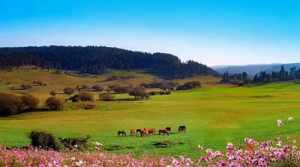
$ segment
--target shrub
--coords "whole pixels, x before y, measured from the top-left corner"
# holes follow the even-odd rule
[[[70,101],[69,100],[73,102],[77,102],[80,101],[79,96],[77,93],[76,95],[74,95],[68,98],[66,101]]]
[[[80,93],[78,94],[80,101],[93,101],[94,99],[93,94],[85,92]]]
[[[89,104],[91,103],[87,104],[83,104],[83,109],[88,110],[94,109],[96,106],[95,104]]]
[[[137,87],[133,89],[128,93],[130,96],[134,96],[135,99],[147,99],[149,96],[145,89],[141,87]]]
[[[73,88],[67,87],[68,88],[64,88],[63,91],[64,93],[68,95],[72,95],[75,91]]]
[[[174,90],[174,89],[177,85],[177,83],[169,81],[160,81],[162,82],[154,81],[156,82],[146,83],[141,84],[142,87],[149,88],[159,88],[163,90]]]
[[[36,109],[39,103],[39,99],[29,94],[24,94],[24,95],[20,97],[22,101],[24,109],[23,107],[23,109],[27,111],[31,111]]]
[[[57,93],[53,90],[48,93],[52,96],[55,96]]]
[[[32,83],[33,86],[45,86],[48,84],[41,82],[43,81],[38,80],[34,80]]]
[[[114,97],[111,93],[102,93],[104,94],[99,94],[99,99],[105,101],[111,101],[115,98]]]
[[[13,94],[1,93],[0,94],[0,116],[7,116],[17,114],[21,112],[22,112],[23,103],[21,98],[18,96]]]
[[[198,81],[189,81],[191,82],[187,82],[183,84],[178,86],[177,89],[178,90],[187,90],[201,87],[201,83]]]
[[[94,91],[100,92],[104,90],[104,88],[102,86],[98,85],[93,85],[92,88]]]
[[[46,101],[46,106],[51,110],[62,110],[63,108],[63,102],[59,99],[55,97],[49,97]]]
[[[31,141],[32,146],[37,147],[43,149],[50,149],[59,150],[59,144],[56,140],[54,136],[52,134],[44,132],[32,131],[29,136],[29,137]]]
[[[64,147],[71,150],[73,149],[77,149],[82,150],[87,149],[88,146],[87,145],[88,141],[90,137],[91,136],[87,136],[83,138],[78,137],[80,138],[59,138],[60,142],[62,143]]]
[[[79,85],[75,88],[80,91],[82,90],[86,90],[89,89],[89,86],[87,85]]]
[[[132,89],[132,87],[130,86],[125,86],[114,85],[110,86],[110,88],[113,92],[118,93],[129,93]]]
[[[20,86],[20,90],[27,90],[32,88],[32,86],[28,84],[23,84],[21,85]]]

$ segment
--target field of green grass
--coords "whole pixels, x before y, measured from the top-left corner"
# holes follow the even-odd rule
[[[238,144],[243,142],[244,137],[253,137],[257,139],[272,139],[279,136],[290,136],[300,140],[300,84],[290,83],[274,83],[260,86],[246,87],[225,87],[220,86],[214,87],[206,87],[189,91],[177,91],[168,96],[154,96],[145,101],[117,101],[107,102],[97,101],[98,106],[96,110],[87,111],[71,108],[71,104],[67,104],[67,110],[59,112],[42,112],[26,113],[5,118],[0,118],[0,143],[11,146],[21,146],[29,143],[27,136],[31,130],[41,130],[50,132],[59,137],[80,136],[91,135],[91,141],[97,141],[102,143],[108,148],[118,145],[123,148],[112,152],[119,153],[132,153],[136,155],[150,154],[157,155],[163,154],[168,155],[185,155],[196,157],[200,154],[197,147],[199,144],[203,146],[215,149],[223,149],[227,142],[231,142]],[[187,134],[173,134],[169,136],[129,137],[117,137],[117,131],[124,129],[129,133],[129,129],[136,128],[162,128],[168,126],[172,127],[175,133],[179,125],[187,125]],[[174,144],[167,148],[156,148],[152,142],[168,141]],[[276,119],[282,119],[286,124],[279,129],[276,125]],[[128,98],[127,95],[117,95],[118,99]],[[296,119],[291,122],[287,122],[287,118],[291,116]],[[0,90],[5,88],[0,85]]]

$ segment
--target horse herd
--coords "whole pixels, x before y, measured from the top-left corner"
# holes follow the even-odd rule
[[[173,132],[172,131],[171,127],[168,127],[164,128],[158,129],[158,131],[154,128],[144,128],[134,129],[130,129],[129,134],[130,132],[130,136],[139,136],[141,137],[155,135],[169,135]],[[185,133],[187,128],[186,127],[185,125],[182,125],[178,127],[178,133]],[[119,130],[117,133],[118,136],[127,136],[127,134],[125,130]]]

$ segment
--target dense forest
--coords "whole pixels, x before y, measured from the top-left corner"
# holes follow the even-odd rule
[[[217,75],[217,72],[202,64],[193,61],[183,62],[177,57],[173,55],[165,53],[148,53],[135,51],[131,51],[117,48],[97,46],[79,47],[81,46],[46,46],[42,47],[20,47],[0,48],[0,68],[3,69],[28,65],[32,65],[47,69],[53,69],[75,71],[82,73],[89,73],[94,74],[103,73],[109,70],[142,70],[159,76],[163,78],[180,78],[189,77],[195,75]]]
[[[247,72],[231,74],[227,72],[224,73],[222,79],[222,83],[242,84],[249,83],[266,83],[280,81],[287,81],[300,80],[300,69],[298,69],[295,67],[291,67],[290,69],[286,70],[284,66],[281,66],[280,70],[278,71],[274,71],[270,72],[262,71],[254,75],[254,77],[250,77]]]

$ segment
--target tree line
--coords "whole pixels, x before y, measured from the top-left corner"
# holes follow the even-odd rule
[[[224,73],[221,82],[224,83],[240,84],[255,83],[264,83],[280,81],[286,81],[299,80],[300,78],[300,69],[298,69],[295,67],[293,67],[287,70],[284,66],[281,66],[281,69],[278,71],[274,71],[270,72],[262,71],[256,74],[252,77],[245,72],[241,73],[230,74],[227,72]]]
[[[31,65],[37,66],[46,69],[53,69],[73,71],[84,73],[97,74],[106,72],[111,69],[116,70],[142,70],[161,77],[170,79],[175,78],[183,78],[198,75],[217,75],[217,72],[207,66],[194,61],[183,62],[177,57],[171,54],[163,53],[150,53],[126,50],[117,48],[98,46],[89,46],[85,47],[77,46],[45,46],[41,47],[12,47],[0,48],[0,69],[7,69],[20,66]]]

